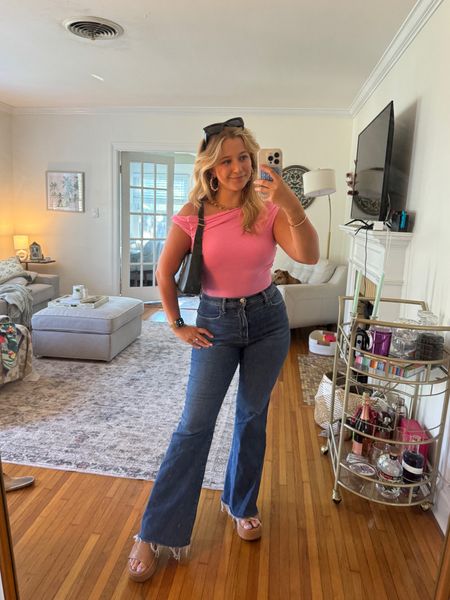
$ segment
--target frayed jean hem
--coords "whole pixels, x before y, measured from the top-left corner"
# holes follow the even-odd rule
[[[221,501],[221,510],[222,512],[226,512],[233,520],[237,520],[252,519],[252,518],[259,519],[258,513],[254,515],[249,515],[239,516],[233,515],[228,505],[222,500]]]
[[[189,554],[190,548],[190,544],[180,547],[173,547],[162,544],[157,543],[141,538],[137,533],[134,537],[135,542],[141,542],[149,544],[157,558],[160,554],[161,550],[168,549],[172,555],[174,559],[180,562],[184,559],[187,559]]]

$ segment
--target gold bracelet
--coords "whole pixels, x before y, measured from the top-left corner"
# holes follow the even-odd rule
[[[299,223],[293,224],[288,220],[288,222],[289,226],[295,228],[299,227],[306,221],[307,217],[306,213],[304,217]]]

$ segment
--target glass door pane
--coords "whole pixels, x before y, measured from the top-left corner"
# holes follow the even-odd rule
[[[121,186],[122,208],[121,246],[122,250],[121,271],[121,294],[148,300],[157,300],[159,296],[155,274],[157,265],[171,222],[171,218],[188,200],[194,157],[191,153],[163,153],[159,154],[122,152],[121,157],[121,166],[122,182]]]
[[[121,280],[122,294],[149,300],[158,299],[156,273],[157,260],[159,255],[156,249],[162,247],[167,235],[168,222],[173,213],[173,188],[174,160],[172,156],[160,155],[152,155],[144,153],[122,153],[122,266],[122,275]]]

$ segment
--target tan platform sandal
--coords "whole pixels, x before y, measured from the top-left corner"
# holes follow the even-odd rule
[[[231,513],[229,508],[226,504],[221,501],[221,510],[227,512],[233,522],[237,532],[240,538],[246,541],[254,541],[260,539],[262,535],[262,524],[260,520],[258,515],[252,517],[240,518],[234,517]],[[243,522],[248,522],[253,526],[249,529],[247,529],[243,526]],[[256,526],[252,524],[252,520],[258,521],[258,524]]]
[[[159,560],[159,549],[153,544],[140,540],[138,536],[135,536],[135,543],[133,546],[129,556],[129,561],[134,559],[140,561],[144,568],[139,571],[131,569],[131,563],[128,564],[128,569],[129,577],[134,581],[141,583],[147,581],[155,572],[157,568]]]

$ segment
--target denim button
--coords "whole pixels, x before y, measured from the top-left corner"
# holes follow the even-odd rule
[[[247,301],[248,300],[244,297],[243,297],[241,298],[240,299],[240,303],[245,306]]]

